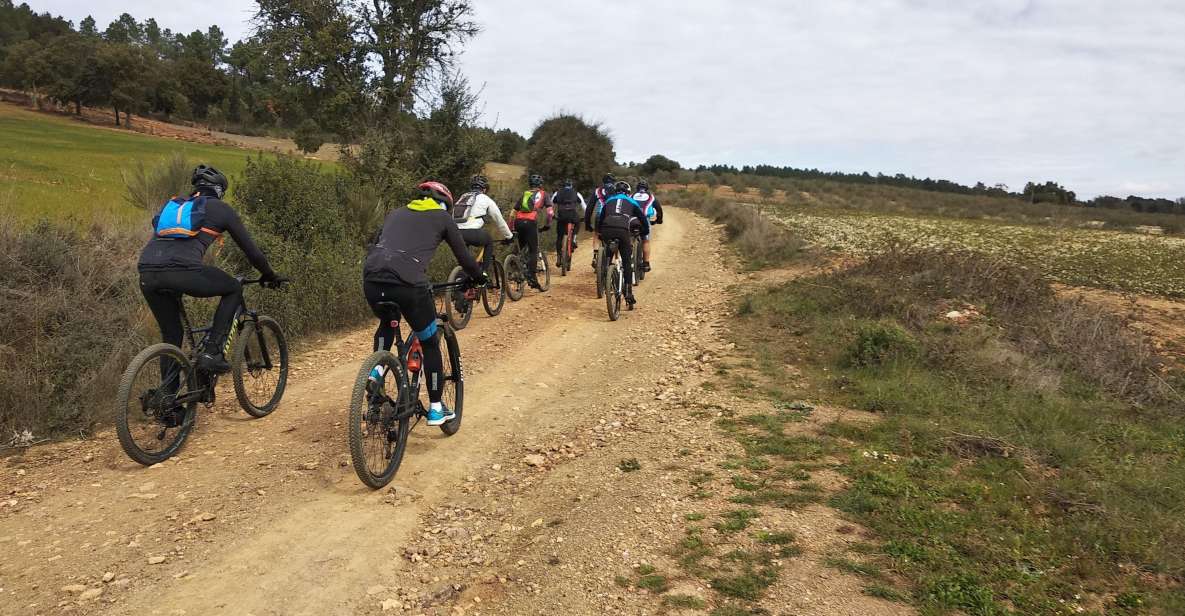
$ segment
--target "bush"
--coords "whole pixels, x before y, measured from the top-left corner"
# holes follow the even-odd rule
[[[537,126],[527,143],[527,153],[528,165],[531,171],[543,175],[547,181],[553,182],[569,178],[574,180],[578,186],[597,186],[603,174],[615,166],[615,155],[612,141],[605,130],[597,123],[590,123],[575,115],[558,115],[547,119]]]
[[[294,133],[293,139],[298,148],[303,152],[310,154],[314,154],[321,148],[325,141],[325,137],[319,125],[315,120],[308,118],[299,124]]]
[[[731,242],[752,269],[779,265],[792,260],[798,255],[804,245],[803,241],[750,206],[732,203],[716,197],[703,190],[674,192],[669,198],[669,203],[687,208],[724,225],[726,234]]]
[[[146,342],[146,322],[135,271],[136,250],[142,245],[143,235],[96,227],[84,233],[42,221],[27,229],[8,224],[0,228],[0,295],[0,446],[15,432],[28,431],[37,439],[85,432],[98,423],[108,421],[117,381],[127,362]]]
[[[193,165],[184,155],[175,154],[153,167],[146,166],[142,160],[137,160],[133,169],[122,172],[125,189],[125,199],[129,204],[149,212],[155,213],[169,197],[190,193]]]
[[[917,341],[905,330],[892,323],[878,323],[861,327],[848,353],[848,365],[859,367],[880,365],[892,360],[913,355],[918,349]]]

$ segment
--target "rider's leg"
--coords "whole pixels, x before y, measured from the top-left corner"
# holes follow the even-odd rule
[[[221,297],[216,309],[206,345],[199,356],[199,364],[205,369],[220,373],[228,371],[230,367],[225,357],[224,348],[235,314],[242,301],[242,287],[238,280],[216,267],[204,265],[201,269],[195,270],[156,272],[159,285],[185,295],[202,298]],[[175,329],[170,335],[180,344],[180,336]]]
[[[426,380],[430,403],[427,424],[432,425],[441,425],[454,417],[452,411],[444,407],[442,402],[444,383],[444,373],[443,358],[440,347],[441,342],[436,319],[435,305],[431,295],[426,290],[413,287],[404,287],[406,297],[400,304],[404,314],[420,342],[423,354],[423,373]]]
[[[150,309],[160,329],[163,342],[180,347],[184,336],[179,303],[181,294],[164,285],[168,272],[141,272],[140,279],[140,288]],[[160,371],[162,378],[167,380],[162,385],[168,393],[175,393],[179,387],[180,379],[174,369],[175,361],[168,357],[160,357]]]
[[[536,288],[540,286],[537,279],[537,257],[539,242],[538,224],[534,221],[522,220],[517,223],[520,240],[520,246],[526,245],[521,255],[525,263],[528,281],[531,286]]]
[[[399,301],[392,292],[396,288],[392,285],[372,282],[363,282],[364,295],[373,313],[379,321],[374,337],[372,351],[385,350],[389,351],[396,341],[396,325],[400,317],[399,310],[386,306],[377,306],[381,302],[394,302]]]
[[[643,239],[643,257],[644,261],[643,266],[643,271],[649,271],[650,257],[650,240],[648,235],[647,237]]]
[[[563,248],[566,235],[566,231],[567,225],[565,221],[561,220],[556,220],[556,239],[555,246],[558,263],[563,252]]]
[[[495,258],[492,236],[484,229],[462,229],[461,232],[462,237],[468,246],[479,246],[484,248],[481,265],[484,271],[492,271],[492,265]]]

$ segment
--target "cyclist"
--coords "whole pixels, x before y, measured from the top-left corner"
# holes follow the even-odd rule
[[[427,268],[440,243],[446,240],[457,260],[471,278],[481,284],[488,284],[488,278],[468,251],[461,233],[449,212],[453,204],[452,193],[442,184],[433,180],[418,184],[419,198],[389,213],[365,260],[363,268],[363,290],[366,300],[379,321],[374,337],[374,350],[390,350],[395,339],[395,327],[401,315],[406,319],[423,347],[423,364],[427,379],[430,404],[427,425],[438,426],[454,418],[456,414],[442,404],[443,382],[443,360],[440,349],[435,303],[428,286]],[[379,366],[371,375],[371,381],[380,382],[385,375]],[[380,306],[379,302],[395,302],[397,309]]]
[[[631,189],[628,183],[620,181],[615,184],[612,195],[608,196],[602,209],[598,215],[595,229],[605,246],[612,240],[617,240],[622,263],[625,282],[624,296],[631,307],[636,304],[632,288],[632,261],[631,238],[633,230],[637,228],[642,238],[650,233],[650,225],[639,203],[630,196]],[[608,258],[607,250],[604,258]]]
[[[654,225],[660,225],[663,221],[663,213],[661,205],[655,195],[650,192],[649,183],[644,179],[640,179],[636,187],[636,191],[633,196],[634,200],[638,202],[650,223]],[[643,245],[643,262],[641,266],[642,271],[647,272],[651,271],[650,260],[650,239],[648,234],[641,238]]]
[[[591,228],[592,222],[599,214],[604,205],[606,199],[613,194],[614,187],[616,180],[612,173],[606,173],[602,179],[602,185],[594,189],[590,196],[589,201],[593,206],[586,208],[584,219],[586,228]],[[596,246],[594,243],[594,256],[592,266],[595,271],[597,267],[595,251]],[[594,234],[594,240],[598,239]]]
[[[551,202],[555,210],[556,226],[556,247],[557,255],[561,254],[567,231],[567,225],[571,222],[573,231],[572,244],[573,251],[578,247],[576,237],[582,219],[587,209],[585,200],[581,194],[574,189],[574,182],[570,179],[566,179],[561,189],[552,195]]]
[[[225,348],[234,317],[242,301],[242,285],[237,279],[218,268],[203,262],[206,251],[224,232],[229,234],[246,256],[250,264],[260,272],[265,284],[284,280],[273,271],[266,257],[250,236],[237,213],[222,198],[229,187],[226,176],[211,166],[197,165],[191,175],[192,193],[186,198],[176,197],[164,205],[153,221],[154,234],[140,254],[137,268],[140,275],[140,288],[159,326],[164,342],[180,347],[184,335],[179,300],[181,295],[206,298],[220,297],[205,346],[199,352],[197,364],[202,370],[222,374],[230,371]],[[172,368],[162,358],[162,375]]]
[[[486,223],[492,221],[498,235],[497,239],[507,243],[513,235],[494,200],[488,196],[489,184],[487,178],[482,175],[474,175],[471,180],[471,190],[460,197],[452,209],[453,217],[467,246],[484,246],[483,260],[481,264],[484,271],[490,272],[495,258],[493,244],[494,239],[484,228]]]
[[[528,179],[528,186],[514,212],[514,233],[517,237],[526,267],[528,285],[537,290],[543,290],[536,276],[537,262],[537,255],[539,251],[539,232],[548,230],[547,223],[550,219],[550,211],[548,211],[546,191],[542,187],[544,178],[537,174],[531,174]],[[538,217],[542,212],[546,218],[542,227],[538,223]]]

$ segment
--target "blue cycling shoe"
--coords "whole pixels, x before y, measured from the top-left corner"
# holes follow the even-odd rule
[[[455,413],[448,408],[442,405],[441,409],[429,409],[426,422],[428,426],[439,426],[444,424],[451,420],[455,419]]]

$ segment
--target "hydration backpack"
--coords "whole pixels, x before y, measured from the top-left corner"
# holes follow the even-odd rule
[[[534,203],[537,196],[540,192],[539,190],[529,190],[524,192],[523,198],[519,206],[518,210],[525,213],[529,213],[535,211]]]
[[[462,195],[454,205],[451,211],[451,215],[456,222],[463,222],[467,220],[469,216],[469,210],[476,201],[478,192],[469,192]]]
[[[203,232],[215,235],[220,234],[203,226],[206,213],[206,197],[185,198],[178,196],[171,199],[163,205],[160,211],[153,219],[154,230],[156,237],[171,239],[185,239],[192,238]]]

